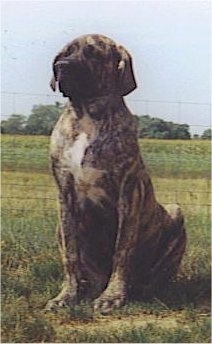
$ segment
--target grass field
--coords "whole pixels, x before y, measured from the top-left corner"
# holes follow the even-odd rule
[[[57,195],[53,180],[49,172],[48,151],[49,139],[45,137],[10,136],[2,135],[2,234],[1,238],[2,252],[2,342],[97,342],[186,343],[211,343],[210,324],[210,176],[210,143],[206,141],[175,141],[141,140],[140,145],[145,162],[151,174],[158,200],[163,203],[179,202],[185,214],[188,239],[187,249],[177,279],[151,300],[144,302],[131,302],[121,309],[108,316],[94,314],[90,304],[82,304],[69,310],[62,310],[56,314],[45,314],[42,308],[49,298],[57,294],[62,280],[62,268],[55,235],[55,230],[57,219]]]

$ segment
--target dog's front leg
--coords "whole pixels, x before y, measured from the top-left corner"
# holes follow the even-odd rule
[[[139,236],[140,222],[139,212],[141,203],[142,191],[143,186],[141,181],[132,180],[130,176],[122,184],[118,206],[119,223],[114,255],[113,260],[113,269],[109,283],[106,289],[94,303],[94,309],[99,311],[102,313],[107,313],[114,309],[122,306],[126,300],[129,278],[130,261],[135,251]]]
[[[59,238],[59,243],[64,269],[65,276],[63,286],[61,291],[58,296],[48,302],[46,309],[54,309],[60,307],[71,306],[77,302],[78,280],[79,269],[78,265],[79,263],[77,245],[77,202],[74,184],[74,180],[73,176],[69,172],[64,171],[58,175],[55,170],[54,172],[59,190],[60,210]]]

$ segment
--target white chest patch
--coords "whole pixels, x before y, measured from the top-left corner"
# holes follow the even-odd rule
[[[67,147],[64,152],[64,159],[66,164],[70,169],[73,173],[75,175],[80,176],[82,170],[82,166],[81,166],[83,158],[85,154],[86,149],[89,145],[89,143],[88,138],[86,133],[83,132],[79,134],[79,135],[76,139],[71,147]]]

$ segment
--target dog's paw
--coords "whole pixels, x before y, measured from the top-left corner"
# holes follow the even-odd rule
[[[107,292],[105,292],[98,298],[94,301],[94,311],[99,312],[104,315],[106,315],[119,308],[123,306],[125,302],[125,295],[122,293],[115,293],[111,294]]]
[[[62,308],[66,308],[68,306],[66,302],[64,301],[66,300],[59,300],[55,298],[56,299],[49,300],[46,305],[44,309],[44,311],[49,312],[55,312],[59,309]]]
[[[69,308],[77,304],[77,298],[75,294],[67,292],[62,291],[58,296],[48,301],[44,309],[46,312],[51,311],[55,312],[59,309],[64,308]]]

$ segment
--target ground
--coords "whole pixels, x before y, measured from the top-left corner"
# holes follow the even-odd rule
[[[57,220],[57,192],[49,170],[48,149],[49,141],[47,137],[12,136],[2,135],[2,234],[1,238],[2,250],[2,342],[151,342],[172,343],[177,342],[206,343],[211,341],[210,328],[210,280],[211,276],[210,263],[210,141],[180,141],[140,140],[141,150],[152,178],[158,200],[162,203],[179,202],[185,215],[188,243],[177,279],[150,300],[131,301],[121,309],[108,316],[102,316],[93,312],[91,304],[85,304],[62,310],[58,313],[45,313],[43,308],[48,299],[56,295],[60,287],[62,278],[62,266],[56,240],[55,231]]]

